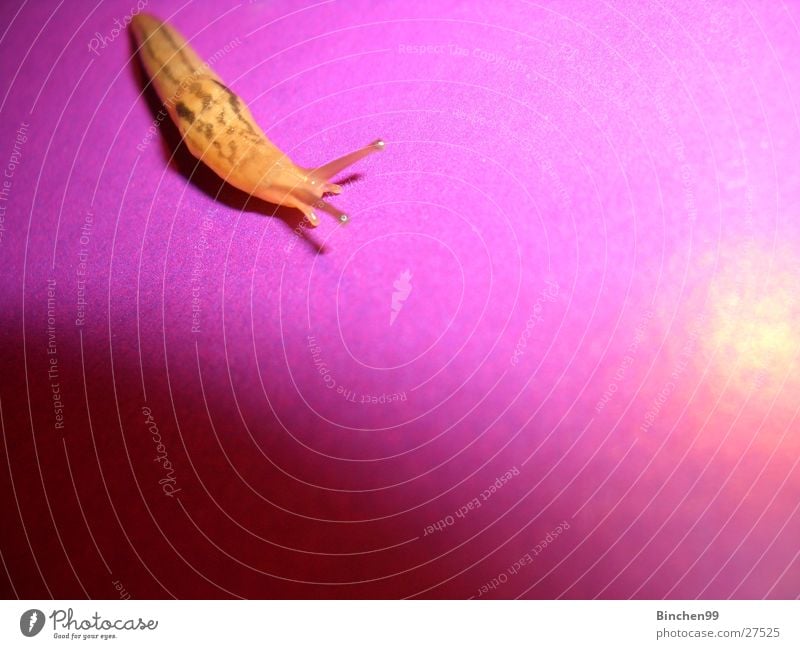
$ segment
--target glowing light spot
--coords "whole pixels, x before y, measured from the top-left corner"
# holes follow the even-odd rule
[[[711,289],[710,345],[717,350],[718,356],[745,370],[759,369],[774,373],[785,368],[794,356],[798,343],[798,275],[790,263],[790,257],[771,250],[760,250],[751,244],[721,258]]]

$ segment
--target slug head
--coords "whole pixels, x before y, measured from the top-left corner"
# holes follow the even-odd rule
[[[294,165],[285,155],[273,163],[271,169],[263,176],[255,193],[258,197],[273,203],[289,206],[301,210],[313,227],[319,226],[319,218],[315,210],[321,210],[333,216],[342,224],[347,223],[349,216],[326,201],[323,196],[327,194],[339,194],[343,191],[340,185],[330,182],[331,178],[368,155],[383,150],[385,143],[381,140],[377,140],[369,145],[315,168],[304,168]]]

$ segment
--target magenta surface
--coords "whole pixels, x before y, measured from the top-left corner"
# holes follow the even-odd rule
[[[366,2],[157,2],[146,8],[172,23],[246,102],[271,139],[301,165],[319,164],[381,137],[387,149],[357,165],[336,205],[352,216],[346,228],[329,219],[308,231],[294,213],[251,202],[194,163],[143,77],[128,34],[113,31],[137,6],[130,0],[101,3],[11,2],[0,44],[0,159],[1,357],[2,594],[7,597],[116,598],[120,587],[136,598],[180,597],[796,598],[800,593],[800,439],[797,421],[800,228],[800,6],[775,2]]]

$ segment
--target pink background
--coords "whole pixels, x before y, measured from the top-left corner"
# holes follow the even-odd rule
[[[246,102],[274,142],[303,165],[316,165],[382,137],[387,150],[357,165],[336,205],[352,216],[344,229],[327,217],[316,231],[302,230],[297,214],[249,201],[194,164],[169,121],[148,135],[160,105],[146,84],[127,32],[113,38],[114,22],[130,14],[134,0],[13,3],[0,42],[0,163],[11,186],[0,203],[2,486],[0,593],[9,598],[117,598],[119,587],[135,598],[301,597],[794,598],[800,594],[797,360],[800,185],[800,6],[790,2],[242,2],[151,2],[148,10],[168,19]],[[411,289],[391,325],[393,283],[408,269]],[[96,33],[108,41],[95,53],[88,48]],[[85,269],[85,322],[78,320]],[[64,406],[59,428],[52,391]]]

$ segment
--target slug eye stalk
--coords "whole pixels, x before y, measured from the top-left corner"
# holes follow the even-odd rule
[[[377,140],[369,145],[340,157],[328,163],[309,171],[310,175],[317,180],[325,182],[370,154],[384,149],[386,143],[382,140]]]

